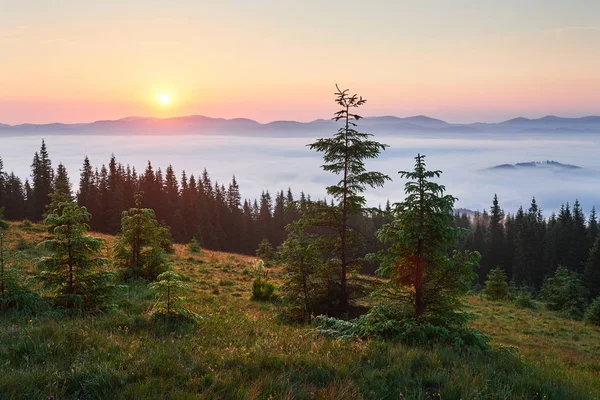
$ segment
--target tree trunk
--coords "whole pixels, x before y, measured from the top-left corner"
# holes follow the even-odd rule
[[[167,286],[167,314],[170,314],[170,286]]]
[[[346,151],[344,163],[343,191],[342,214],[341,250],[341,280],[340,278],[341,289],[340,308],[342,312],[348,311],[349,303],[347,285],[347,261],[346,252],[347,230],[348,206],[347,201],[348,187],[347,189],[348,164],[348,151],[347,153],[348,143],[349,117],[349,107],[346,107],[345,136],[346,144],[345,142]]]
[[[303,281],[304,303],[305,301],[305,312],[308,323],[312,322],[311,321],[311,316],[310,301],[307,282],[307,275],[304,271],[302,273]]]
[[[74,279],[73,274],[72,253],[72,244],[68,244],[68,261],[69,275],[68,290],[69,294],[73,294],[74,290]]]
[[[426,306],[423,297],[423,289],[424,285],[423,278],[423,261],[420,256],[417,261],[417,265],[415,277],[415,313],[416,317],[420,317],[424,314]]]

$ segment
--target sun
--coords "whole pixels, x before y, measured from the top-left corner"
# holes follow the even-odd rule
[[[158,98],[160,103],[164,105],[167,105],[171,100],[170,95],[165,93],[161,93]]]

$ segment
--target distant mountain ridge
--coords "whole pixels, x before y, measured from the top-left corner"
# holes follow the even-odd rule
[[[186,134],[219,134],[228,135],[251,134],[273,136],[302,135],[330,131],[340,124],[330,120],[319,119],[311,122],[277,121],[262,123],[246,118],[235,118],[231,119],[215,118],[199,115],[186,116],[167,118],[143,117],[128,117],[116,120],[102,120],[89,123],[66,124],[62,123],[6,125],[0,123],[0,135],[56,134],[147,135]],[[371,133],[383,134],[406,133],[473,133],[518,133],[522,134],[567,133],[600,133],[600,116],[591,116],[576,118],[567,118],[551,116],[535,119],[520,117],[497,123],[483,123],[455,124],[422,115],[407,117],[385,116],[368,117],[361,119],[359,127]]]
[[[556,161],[550,160],[540,161],[522,162],[514,164],[500,164],[486,169],[489,170],[520,170],[526,169],[530,170],[535,168],[540,169],[542,168],[558,170],[567,170],[582,169],[582,167],[576,165],[568,164],[564,164]]]

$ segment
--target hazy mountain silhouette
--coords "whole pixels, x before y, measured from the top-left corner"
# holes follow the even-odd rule
[[[171,118],[131,117],[115,120],[105,120],[88,123],[65,124],[61,123],[39,124],[0,125],[0,135],[55,134],[82,134],[125,135],[138,134],[160,135],[175,134],[210,134],[231,135],[248,134],[272,136],[307,135],[334,131],[339,124],[330,120],[319,119],[311,122],[277,121],[262,123],[247,118],[236,118],[232,119],[216,118],[198,115]],[[382,134],[409,133],[473,133],[520,133],[524,134],[541,133],[600,133],[600,116],[592,116],[577,118],[565,118],[554,116],[548,116],[537,119],[531,119],[520,117],[497,123],[454,124],[422,115],[403,118],[392,116],[368,117],[360,120],[360,128],[371,133]]]
[[[551,160],[542,161],[522,162],[514,164],[500,164],[486,169],[489,170],[521,170],[544,169],[549,169],[557,171],[560,170],[565,170],[582,169],[582,167],[574,165],[569,164],[565,164],[555,161]]]

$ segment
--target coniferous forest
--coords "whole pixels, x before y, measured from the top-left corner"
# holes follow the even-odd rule
[[[113,155],[107,165],[94,166],[87,157],[83,160],[78,184],[74,189],[65,167],[59,163],[54,169],[46,143],[42,142],[40,150],[34,154],[31,166],[31,176],[23,182],[19,177],[6,171],[0,157],[0,204],[6,219],[40,221],[53,205],[64,199],[73,199],[79,206],[85,206],[92,216],[90,226],[92,230],[112,234],[119,233],[122,212],[134,206],[136,193],[141,193],[141,206],[155,211],[157,220],[170,228],[173,241],[187,244],[193,237],[205,249],[253,255],[265,238],[273,248],[281,245],[287,236],[285,227],[298,219],[308,203],[321,203],[327,206],[326,200],[311,200],[310,194],[301,193],[296,197],[290,187],[273,195],[265,190],[259,199],[244,199],[235,177],[227,185],[212,181],[206,169],[197,175],[184,171],[178,176],[170,164],[164,172],[149,161],[142,172],[138,173],[135,166],[121,165]],[[489,210],[476,211],[471,215],[455,213],[454,226],[470,230],[460,239],[459,248],[479,252],[481,257],[476,284],[482,287],[490,270],[502,267],[509,281],[538,291],[545,279],[562,266],[583,276],[591,298],[600,294],[600,272],[598,236],[598,216],[593,206],[586,215],[578,201],[564,203],[558,212],[545,217],[533,197],[531,204],[510,212],[502,210],[498,196],[493,197]],[[376,231],[391,220],[392,209],[389,200],[385,207],[363,209],[358,215],[353,215],[349,223],[364,239],[361,256],[384,248],[375,238]],[[363,261],[362,271],[373,272],[373,267]]]

